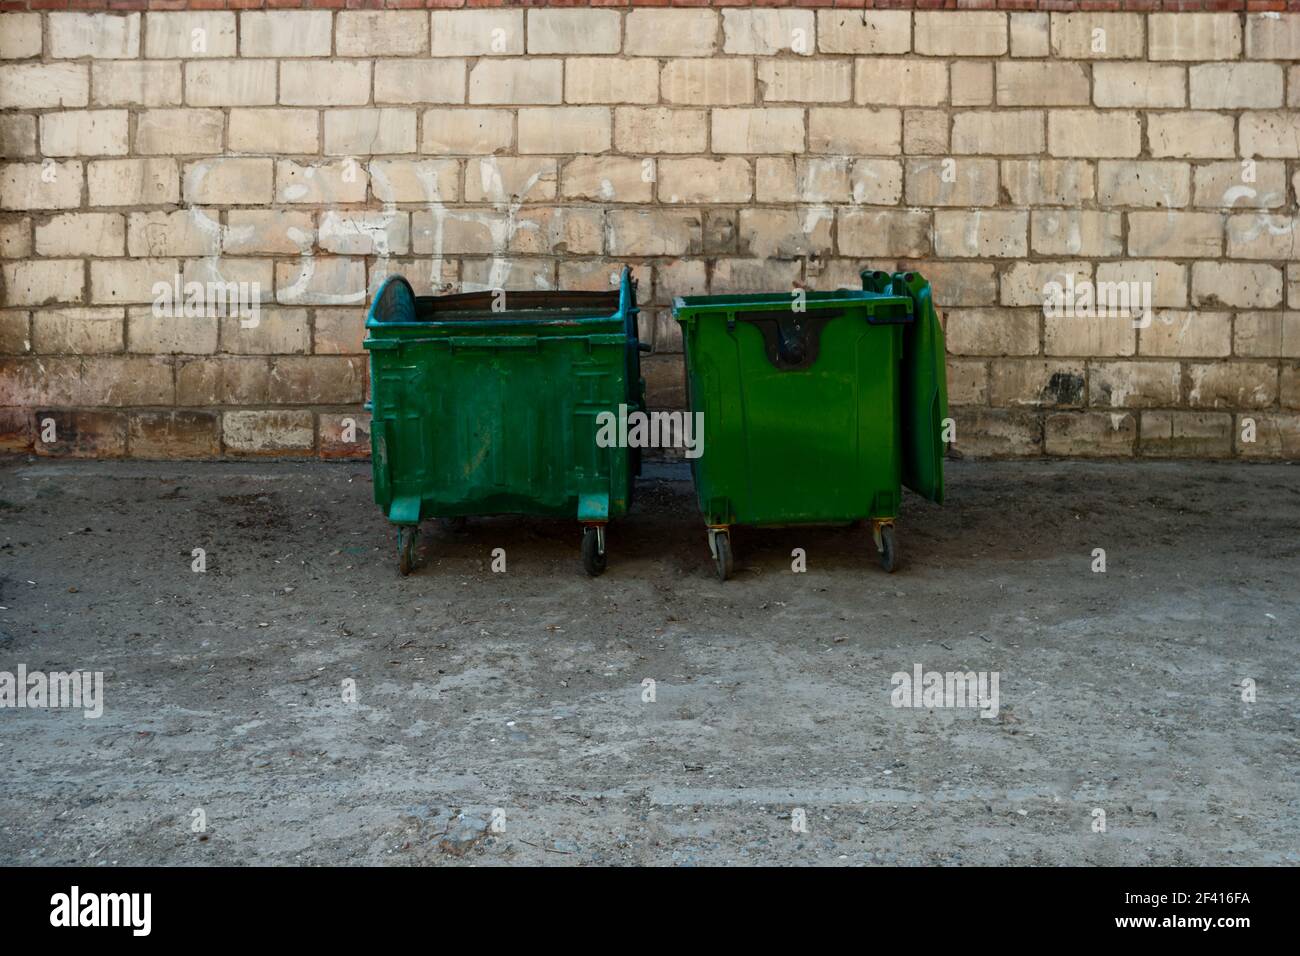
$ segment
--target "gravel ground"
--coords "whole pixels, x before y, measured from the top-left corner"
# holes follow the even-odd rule
[[[103,716],[70,709],[0,709],[0,864],[83,864],[1295,864],[1300,861],[1298,638],[1300,631],[1300,470],[1293,466],[1222,463],[953,462],[943,509],[909,496],[898,526],[904,568],[886,576],[862,528],[737,530],[735,579],[717,582],[686,471],[648,465],[632,515],[609,529],[610,570],[596,580],[581,573],[577,523],[507,518],[472,520],[463,531],[424,525],[421,570],[401,579],[392,534],[372,501],[368,465],[328,463],[71,463],[11,459],[0,463],[0,671],[103,671]],[[892,674],[923,670],[997,673],[998,708],[891,706]],[[807,551],[807,573],[791,572],[791,549]],[[493,548],[506,549],[506,573],[492,572]],[[206,573],[192,571],[193,548],[205,549]],[[1106,573],[1092,571],[1095,548],[1105,549]]]

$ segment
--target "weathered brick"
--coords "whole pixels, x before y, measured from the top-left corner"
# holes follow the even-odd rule
[[[266,404],[269,390],[269,362],[264,358],[220,357],[180,358],[176,361],[176,401],[183,406]]]
[[[86,175],[90,205],[95,207],[116,206],[146,206],[177,203],[180,198],[180,172],[176,160],[169,158],[150,158],[94,161],[88,164]],[[80,164],[77,164],[77,193],[80,189]]]
[[[587,9],[579,10],[553,9],[530,9],[527,15],[527,49],[529,54],[606,54],[620,52],[621,21],[620,14],[612,10]]]
[[[747,293],[777,289],[790,290],[798,279],[801,267],[799,262],[767,259],[747,259],[725,258],[717,261],[711,278],[710,294]]]
[[[925,257],[931,254],[931,213],[920,210],[900,210],[843,208],[838,211],[838,247],[841,254],[851,256],[907,257]]]
[[[413,202],[426,204],[433,202],[454,202],[459,200],[459,164],[456,160],[431,159],[427,160],[374,160],[369,164],[374,197],[382,202]]]
[[[61,107],[85,107],[89,100],[89,70],[85,64],[24,64],[0,65],[0,109],[39,109]]]
[[[1147,113],[1147,138],[1151,155],[1155,157],[1200,158],[1225,158],[1234,156],[1235,147],[1234,122],[1232,115],[1192,111],[1182,111],[1170,113]]]
[[[709,56],[717,53],[718,13],[714,11],[677,9],[665,10],[638,8],[628,12],[626,20],[626,37],[623,51],[629,56],[668,57]]]
[[[321,214],[317,241],[322,251],[346,255],[404,255],[410,251],[409,215],[405,212],[393,210],[377,211],[343,211],[329,210]]]
[[[366,335],[365,326],[366,308],[352,309],[316,309],[313,323],[313,352],[317,354],[338,354],[365,355],[362,343]]]
[[[660,202],[675,203],[707,203],[748,202],[752,196],[751,175],[748,162],[744,158],[733,157],[719,160],[704,158],[678,159],[664,159],[658,162],[659,188],[658,193]]]
[[[125,155],[128,147],[128,114],[126,110],[109,110],[66,111],[47,113],[40,117],[41,147],[45,155],[59,157]]]
[[[219,254],[221,228],[215,213],[210,215],[203,210],[192,208],[170,212],[132,212],[129,216],[127,238],[127,253],[136,257],[198,256]]]
[[[1017,262],[999,277],[999,303],[1005,306],[1043,306],[1047,284],[1053,282],[1063,285],[1072,277],[1076,283],[1086,280],[1091,282],[1092,266],[1088,263],[1054,261],[1050,262]]]
[[[1007,190],[1012,203],[1019,206],[1058,205],[1078,205],[1094,198],[1092,165],[1086,161],[1068,160],[1033,160],[1006,160],[1001,163],[1002,186]]]
[[[236,56],[236,13],[211,10],[193,10],[170,12],[151,11],[145,14],[145,57],[153,59],[232,58]]]
[[[331,53],[332,39],[333,13],[327,10],[272,10],[268,11],[244,11],[239,14],[240,57],[308,57],[327,56]]]
[[[1239,455],[1244,458],[1300,458],[1300,414],[1272,413],[1253,413],[1249,415],[1237,415],[1235,424],[1236,446]],[[1251,421],[1254,441],[1243,440],[1247,419]]]
[[[839,155],[895,155],[901,153],[901,111],[894,109],[875,109],[844,107],[814,107],[808,111],[808,151],[814,153],[827,153]]]
[[[424,112],[421,121],[421,152],[427,154],[483,155],[509,150],[513,143],[514,114],[505,110],[464,110],[432,109]]]
[[[1130,206],[1172,209],[1188,206],[1190,198],[1191,167],[1188,163],[1139,161],[1101,161],[1098,165],[1098,185],[1099,201],[1106,206]]]
[[[654,59],[617,59],[605,57],[578,57],[565,60],[565,101],[569,103],[653,103],[658,100],[659,82],[659,64]]]
[[[93,93],[92,104],[98,106],[176,106],[182,103],[182,75],[180,63],[173,62],[128,61],[104,61],[92,63]]]
[[[524,53],[524,10],[475,9],[471,10],[435,10],[432,14],[431,48],[433,56],[464,56],[519,55]]]
[[[1033,210],[1031,221],[1031,244],[1034,254],[1054,256],[1091,256],[1112,257],[1121,255],[1123,251],[1121,213],[1096,210],[1044,210]]]
[[[908,204],[921,206],[994,206],[998,204],[998,165],[995,159],[972,159],[936,158],[932,159],[908,159],[905,164],[905,197]]]
[[[911,46],[911,13],[905,10],[817,10],[817,49],[826,54],[849,54],[882,55],[907,53]]]
[[[946,153],[950,146],[949,132],[950,122],[948,112],[941,110],[922,110],[910,109],[903,112],[903,152],[912,155],[930,155]]]
[[[1269,158],[1300,158],[1300,114],[1292,110],[1265,112],[1246,112],[1241,115],[1240,126],[1241,153],[1248,157],[1255,156]]]
[[[1008,28],[1006,14],[1002,12],[982,11],[917,11],[914,15],[914,43],[917,54],[929,56],[1001,56],[1008,51]]]
[[[227,354],[250,355],[270,354],[275,355],[304,354],[310,351],[310,323],[307,309],[270,308],[261,310],[256,324],[252,324],[249,319],[228,315],[220,319],[220,350]],[[285,274],[292,274],[292,263],[285,263]],[[265,384],[258,376],[253,376],[251,384]]]
[[[1130,256],[1177,258],[1216,257],[1222,253],[1224,228],[1223,218],[1219,213],[1167,211],[1159,212],[1129,212],[1128,217],[1129,232],[1128,249]]]
[[[1190,61],[1235,59],[1240,56],[1242,41],[1240,19],[1236,13],[1207,13],[1182,12],[1178,13],[1151,13],[1148,22],[1150,33],[1150,58],[1154,60],[1179,60]]]
[[[4,306],[36,306],[54,303],[75,303],[83,301],[85,293],[83,261],[76,259],[38,259],[3,264],[4,292]]]
[[[5,13],[3,20],[3,30],[0,30],[0,59],[22,59],[40,56],[42,51],[42,29],[40,13],[30,12],[28,13]]]
[[[1044,422],[1044,444],[1047,455],[1077,457],[1125,457],[1133,454],[1137,430],[1136,420],[1132,414],[1111,412],[1075,412],[1048,415]]]
[[[222,439],[227,452],[239,455],[279,455],[308,452],[313,448],[315,437],[313,414],[308,410],[280,410],[274,411],[241,410],[222,412]]]
[[[230,111],[228,135],[228,147],[231,152],[254,153],[270,153],[315,154],[319,149],[319,118],[316,110],[299,109],[235,108]]]
[[[308,259],[283,260],[275,262],[275,279],[276,301],[283,305],[350,305],[364,301],[367,289],[365,259],[337,256],[318,256]]]
[[[1159,311],[1151,322],[1139,331],[1140,350],[1143,355],[1185,357],[1227,357],[1231,352],[1231,315],[1227,313],[1196,311]]]
[[[272,189],[272,160],[268,158],[218,158],[185,164],[183,194],[186,202],[197,205],[264,204],[271,201]]]
[[[87,359],[83,366],[81,388],[78,405],[124,407],[135,406],[168,406],[174,404],[175,395],[172,362],[169,356],[141,355],[113,355]]]
[[[324,154],[329,155],[360,156],[411,153],[417,152],[417,115],[414,109],[384,108],[331,109],[324,112]]]
[[[141,14],[131,13],[122,15],[109,13],[67,13],[53,12],[47,15],[47,27],[49,35],[49,54],[54,58],[134,59],[140,55]]]
[[[723,51],[728,54],[769,56],[785,52],[791,52],[801,55],[812,55],[816,47],[816,30],[813,10],[743,8],[723,10]]]
[[[32,253],[32,226],[31,219],[27,217],[16,219],[0,219],[0,258],[13,259],[22,259],[29,258]]]
[[[1294,14],[1265,12],[1249,14],[1247,18],[1246,41],[1246,57],[1253,59],[1300,60],[1300,18]]]
[[[1286,204],[1287,188],[1284,162],[1250,161],[1245,162],[1229,161],[1199,165],[1194,169],[1195,205],[1201,207],[1278,208]]]
[[[362,357],[309,355],[280,357],[272,360],[269,384],[271,404],[359,404],[364,398],[366,371],[365,361]]]
[[[314,244],[316,232],[312,214],[293,210],[275,209],[232,209],[227,214],[227,224],[221,235],[222,252],[229,255],[270,254],[290,254],[308,252]]]
[[[1060,408],[1081,407],[1085,401],[1085,370],[1083,362],[1069,359],[1015,359],[1011,358],[992,362],[990,372],[990,400],[994,406],[1023,407],[1056,407]]]
[[[949,75],[946,63],[934,61],[900,58],[861,58],[856,61],[854,99],[860,104],[899,106],[935,106],[948,101]]]
[[[604,202],[649,202],[652,198],[654,180],[647,175],[647,169],[639,159],[625,157],[603,156],[599,157],[578,157],[566,163],[561,169],[562,195],[566,198],[586,199]]]
[[[1300,312],[1243,312],[1236,315],[1234,333],[1234,350],[1237,355],[1256,358],[1300,358]]]
[[[37,353],[78,355],[117,353],[124,349],[124,310],[120,308],[72,308],[36,311],[32,317],[32,347]]]
[[[1034,110],[989,111],[965,111],[954,114],[952,130],[952,151],[957,154],[1029,154],[1042,152],[1045,146],[1043,112]]]
[[[607,151],[612,143],[612,113],[607,107],[561,107],[548,109],[520,109],[518,116],[518,149],[521,154],[548,153],[597,153]]]
[[[74,212],[54,216],[35,226],[35,247],[38,255],[49,257],[118,256],[124,255],[126,230],[122,214]]]
[[[1018,12],[1010,14],[1010,45],[1012,57],[1021,57],[1044,58],[1050,54],[1049,15],[1042,12]]]
[[[144,258],[113,260],[92,260],[90,264],[91,286],[91,302],[102,304],[124,303],[129,304],[153,302],[155,296],[153,288],[156,283],[164,283],[170,287],[181,270],[178,260],[171,258],[152,259]]]
[[[39,455],[99,459],[121,457],[126,450],[126,416],[120,412],[84,410],[69,411],[37,410],[33,415],[38,425],[48,420],[54,424],[56,440],[47,444],[42,440],[42,428],[37,427],[33,449]]]
[[[1118,315],[1081,316],[1052,314],[1044,316],[1044,353],[1053,356],[1076,356],[1085,358],[1093,356],[1128,356],[1134,354],[1136,347],[1136,335],[1131,317]]]
[[[1233,420],[1231,414],[1164,410],[1143,412],[1140,431],[1140,452],[1145,456],[1189,457],[1206,458],[1227,457],[1231,455],[1233,439]]]
[[[1101,288],[1119,283],[1129,284],[1138,283],[1141,288],[1149,291],[1152,306],[1159,308],[1185,308],[1188,303],[1188,289],[1187,266],[1173,262],[1150,260],[1121,260],[1098,264],[1096,272],[1097,286]]]
[[[1194,408],[1266,408],[1276,404],[1278,395],[1278,368],[1273,362],[1217,362],[1212,364],[1192,363],[1187,367],[1188,387],[1188,404]]]
[[[848,61],[828,60],[761,59],[757,63],[757,78],[765,103],[786,102],[821,103],[848,102],[853,93],[853,67]]]
[[[996,96],[998,104],[1004,106],[1087,106],[1090,102],[1090,88],[1088,75],[1083,65],[1077,63],[1044,61],[1026,62],[998,61],[996,65]]]
[[[1018,258],[1028,255],[1028,213],[1021,211],[995,210],[962,211],[937,210],[934,214],[935,253],[942,257]]]
[[[218,343],[218,318],[215,314],[192,315],[170,315],[150,307],[134,308],[129,311],[127,327],[127,349],[133,353],[156,354],[210,354],[216,352]]]
[[[741,255],[786,259],[814,256],[823,256],[831,250],[834,213],[828,208],[805,210],[781,209],[741,209],[739,219],[738,250]]]
[[[1042,455],[1042,425],[1035,413],[1018,410],[966,407],[953,410],[956,426],[956,439],[952,446],[953,455],[964,458],[1012,458]]]
[[[513,103],[534,104],[559,104],[563,100],[562,61],[543,59],[493,60],[485,59],[479,61],[469,72],[469,102],[475,104]]]
[[[1282,273],[1280,267],[1259,263],[1195,262],[1192,267],[1192,296],[1194,305],[1201,306],[1252,309],[1277,307],[1282,304]]]
[[[662,97],[665,102],[687,105],[735,105],[753,103],[755,98],[755,77],[753,60],[744,58],[724,58],[720,59],[676,59],[667,61],[661,72],[661,85]]]
[[[200,107],[273,105],[276,97],[277,62],[273,60],[225,60],[217,62],[196,61],[185,64],[185,92],[187,105]]]
[[[337,13],[335,21],[335,45],[338,56],[358,57],[375,56],[379,57],[408,56],[427,53],[429,37],[429,14],[418,10],[350,10]]]
[[[221,153],[224,117],[219,109],[149,109],[136,114],[134,152],[145,155]]]
[[[519,200],[533,202],[553,200],[556,196],[558,175],[556,159],[492,157],[468,161],[465,182],[465,200],[469,202],[490,202],[499,203]]]
[[[320,457],[333,459],[369,457],[371,450],[370,428],[371,416],[363,412],[350,411],[346,413],[321,413],[318,424]]]
[[[1190,68],[1190,106],[1195,109],[1233,109],[1237,108],[1266,109],[1281,107],[1283,102],[1283,71],[1281,65],[1268,63],[1217,63],[1196,65]]]
[[[1297,250],[1296,221],[1291,215],[1275,215],[1259,212],[1234,214],[1228,217],[1226,227],[1227,244],[1226,253],[1229,258],[1242,258],[1280,261],[1295,257]]]
[[[1080,12],[1070,13],[1051,13],[1051,51],[1054,56],[1069,59],[1139,59],[1143,58],[1145,41],[1143,17],[1135,13]]]
[[[60,163],[9,163],[0,167],[0,209],[18,211],[75,208],[81,204],[83,169],[80,160],[71,160]]]
[[[945,344],[949,355],[1002,356],[1034,355],[1039,352],[1039,313],[1031,310],[989,309],[945,309]]]
[[[1184,67],[1143,63],[1097,63],[1093,67],[1094,104],[1100,107],[1181,107],[1187,104],[1187,82]]]
[[[706,111],[692,109],[620,107],[614,110],[614,144],[617,151],[627,154],[658,153],[688,153],[703,152],[706,148],[708,132],[708,120]]]
[[[464,103],[466,96],[466,62],[461,59],[381,59],[375,61],[374,80],[374,99],[377,104],[392,103]]]
[[[18,114],[0,115],[0,158],[28,158],[37,156],[36,137],[36,118],[30,115]]]
[[[1181,363],[1170,361],[1114,361],[1114,362],[1089,362],[1089,406],[1104,408],[1143,408],[1172,406],[1180,403],[1181,383]]]
[[[288,60],[280,65],[280,103],[288,105],[322,105],[333,106],[366,104],[370,97],[371,68],[369,61],[330,60],[326,61]]]
[[[989,106],[993,104],[994,90],[994,65],[989,61],[958,61],[951,64],[951,105],[956,106]]]
[[[1141,127],[1136,113],[1120,111],[1099,112],[1089,110],[1074,109],[1070,110],[1049,110],[1047,118],[1047,140],[1050,154],[1060,157],[1136,157],[1141,151]]]
[[[716,153],[781,153],[804,152],[804,114],[802,109],[788,108],[760,108],[756,109],[716,109],[712,111],[712,147]]]
[[[183,410],[131,412],[128,418],[127,445],[130,457],[148,459],[200,459],[220,456],[220,422],[218,413]]]

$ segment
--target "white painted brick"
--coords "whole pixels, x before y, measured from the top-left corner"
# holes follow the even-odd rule
[[[122,14],[106,13],[71,13],[51,12],[47,18],[50,55],[55,59],[90,57],[98,59],[130,59],[140,56],[141,15],[137,13]]]
[[[221,11],[184,11],[168,12],[150,11],[145,16],[145,56],[149,58],[172,59],[211,58],[232,58],[236,56],[236,13]]]
[[[331,55],[333,15],[329,10],[273,10],[269,11],[244,11],[239,14],[240,57],[317,57]]]

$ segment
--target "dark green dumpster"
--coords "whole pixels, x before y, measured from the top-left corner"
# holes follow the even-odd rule
[[[419,521],[503,514],[575,517],[583,526],[582,557],[587,571],[594,575],[605,569],[605,525],[628,510],[639,458],[635,449],[599,446],[595,438],[597,414],[644,408],[637,335],[636,285],[625,268],[617,292],[489,292],[417,297],[404,277],[389,276],[376,292],[366,323],[371,375],[372,463],[375,500],[398,531],[399,566],[404,575],[414,567]]]
[[[684,335],[690,410],[703,413],[704,452],[692,464],[697,493],[719,577],[725,581],[732,571],[731,525],[782,525],[870,521],[876,547],[887,572],[899,565],[894,530],[903,484],[936,503],[943,499],[943,431],[947,410],[943,337],[928,284],[919,274],[865,271],[862,290],[676,298],[673,309]]]

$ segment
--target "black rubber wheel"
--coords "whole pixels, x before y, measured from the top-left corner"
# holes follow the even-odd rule
[[[715,535],[714,544],[716,550],[715,559],[716,572],[720,581],[725,582],[731,576],[733,569],[733,559],[729,536],[726,532]]]
[[[418,536],[418,526],[408,526],[399,526],[398,535],[399,569],[402,576],[408,576],[416,566],[416,548]]]
[[[468,526],[468,522],[466,518],[462,516],[455,517],[443,517],[438,519],[440,527],[446,532],[456,534],[460,534],[466,531]]]
[[[583,565],[589,576],[596,577],[603,573],[607,567],[606,555],[599,550],[599,540],[597,529],[588,526],[584,531],[581,551]]]
[[[893,525],[886,525],[881,528],[881,549],[879,553],[881,564],[886,572],[891,573],[895,571],[899,564],[898,550]]]

